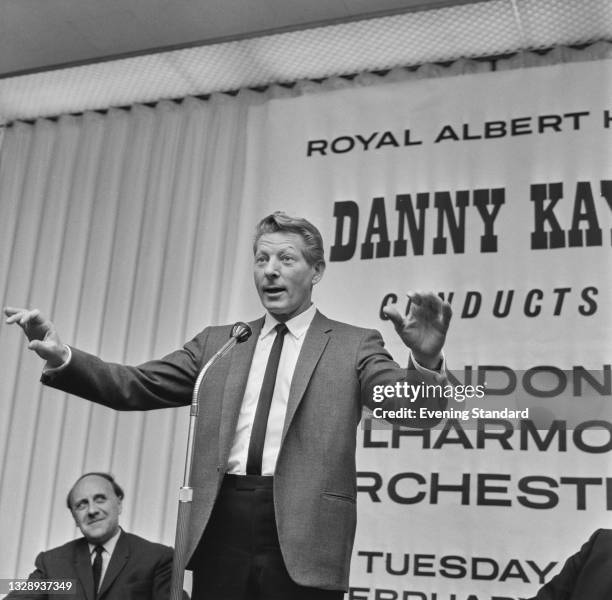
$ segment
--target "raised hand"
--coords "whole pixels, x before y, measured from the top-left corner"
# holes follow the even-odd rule
[[[389,317],[402,341],[411,349],[414,358],[418,363],[427,368],[435,369],[440,361],[442,348],[445,341],[452,314],[452,310],[449,304],[432,293],[410,293],[408,296],[410,303],[408,314],[404,317],[398,310],[396,305],[390,305],[383,308],[384,314]]]
[[[31,310],[20,308],[7,307],[3,310],[7,318],[5,323],[12,324],[16,323],[21,327],[29,341],[28,348],[34,351],[42,358],[47,361],[47,366],[52,368],[60,366],[68,359],[69,353],[68,349],[61,341],[54,325],[50,320],[44,318],[38,309]]]

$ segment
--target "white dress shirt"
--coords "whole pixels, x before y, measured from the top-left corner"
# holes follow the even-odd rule
[[[119,528],[116,534],[103,544],[88,543],[90,555],[90,561],[92,565],[95,558],[95,549],[98,545],[102,546],[104,550],[102,553],[102,566],[100,580],[100,587],[101,587],[107,568],[117,543],[119,536],[121,533],[121,529]]]
[[[298,357],[307,331],[316,313],[315,305],[311,305],[308,309],[286,322],[288,330],[284,338],[268,421],[262,459],[262,475],[274,475],[289,396],[290,387]],[[229,456],[227,472],[233,474],[246,474],[246,466],[250,439],[258,401],[269,356],[276,334],[275,327],[279,322],[269,314],[266,314],[263,326],[256,344],[234,438]]]

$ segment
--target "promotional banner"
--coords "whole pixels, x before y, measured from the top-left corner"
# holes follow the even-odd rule
[[[610,366],[612,271],[612,93],[609,60],[335,90],[293,98],[278,98],[252,110],[249,122],[251,136],[243,194],[254,202],[239,218],[244,225],[277,208],[309,218],[319,226],[326,242],[327,272],[313,295],[320,310],[329,317],[380,330],[397,362],[407,364],[408,352],[380,310],[393,301],[405,311],[408,291],[433,290],[450,303],[454,313],[445,353],[456,389],[442,424],[431,431],[391,428],[373,413],[366,415],[359,432],[358,528],[352,568],[350,600],[482,600],[527,598],[559,571],[565,559],[580,548],[594,530],[612,525],[612,425],[609,417],[612,383]],[[236,298],[233,313],[256,308],[256,299]],[[231,274],[235,283],[249,281],[248,264],[244,271]],[[251,240],[237,242],[246,254]]]

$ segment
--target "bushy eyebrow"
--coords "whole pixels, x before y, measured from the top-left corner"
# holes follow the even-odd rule
[[[282,255],[284,254],[299,255],[300,251],[296,247],[292,246],[287,246],[281,248],[277,250],[270,251],[269,249],[261,248],[257,249],[254,255],[254,257],[266,256],[270,256],[271,254]]]

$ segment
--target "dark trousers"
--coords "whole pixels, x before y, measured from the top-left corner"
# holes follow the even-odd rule
[[[272,477],[226,475],[208,525],[191,562],[193,569],[193,583],[192,600],[341,600],[344,592],[324,590],[297,585],[289,576],[281,554],[275,520],[273,498]]]

